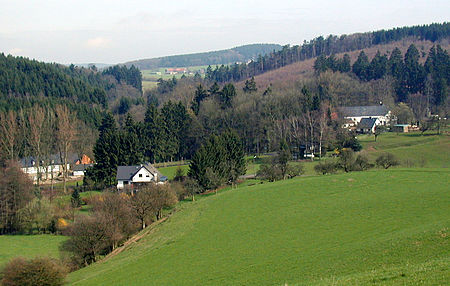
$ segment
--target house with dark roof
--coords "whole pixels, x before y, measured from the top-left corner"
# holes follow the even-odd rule
[[[356,128],[357,132],[362,133],[375,133],[375,129],[377,125],[381,125],[379,123],[379,120],[376,118],[362,118]]]
[[[338,108],[339,112],[346,122],[343,128],[348,128],[357,127],[360,123],[362,119],[377,119],[375,125],[386,125],[390,123],[391,119],[391,112],[387,106],[380,104],[382,105],[366,106],[362,106],[340,107]],[[367,121],[363,124],[367,124],[371,122]]]
[[[162,183],[167,181],[167,177],[163,176],[153,165],[149,164],[140,164],[142,165],[130,166],[118,166],[117,171],[117,189],[122,189],[128,187],[132,187],[138,185],[149,183]]]
[[[78,176],[76,177],[83,176],[84,176],[86,171],[88,168],[93,166],[95,164],[76,164],[72,167],[73,175],[74,176]]]

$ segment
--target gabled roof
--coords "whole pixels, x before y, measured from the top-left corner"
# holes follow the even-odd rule
[[[339,107],[340,112],[342,113],[344,117],[351,117],[372,116],[382,116],[386,115],[389,111],[389,109],[384,105],[376,105],[372,106],[361,106],[343,107]]]
[[[35,166],[36,159],[32,156],[28,156],[20,159],[19,162],[22,168],[26,168]],[[51,154],[48,159],[51,165],[62,165],[62,161],[59,154]],[[69,153],[67,156],[67,163],[74,162],[79,157],[74,153]],[[43,156],[39,161],[43,162],[45,158]]]
[[[86,169],[93,166],[93,164],[76,164],[78,165],[74,165],[72,169],[74,171],[86,171]]]
[[[375,118],[362,118],[358,126],[358,128],[363,129],[372,129],[375,124],[377,119]]]
[[[136,173],[143,168],[144,168],[149,172],[153,174],[156,174],[159,179],[162,176],[160,172],[156,170],[157,169],[150,164],[142,164],[144,165],[126,166],[118,166],[117,171],[117,180],[131,180]]]

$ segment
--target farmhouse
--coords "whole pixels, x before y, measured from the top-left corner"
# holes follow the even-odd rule
[[[72,167],[73,175],[74,176],[78,176],[76,177],[83,176],[84,176],[87,169],[88,168],[93,166],[93,164],[76,164]]]
[[[118,166],[117,173],[117,189],[122,189],[128,187],[132,187],[136,185],[144,184],[153,182],[156,183],[162,183],[167,181],[167,177],[163,176],[155,167],[150,164],[140,164],[142,165],[130,166]]]
[[[379,119],[377,118],[362,118],[356,128],[356,131],[360,133],[375,133],[375,130],[376,126],[381,125]]]
[[[37,159],[31,156],[20,159],[19,163],[22,171],[30,177],[33,181],[37,181],[38,172],[41,176],[40,180],[46,180],[60,176],[63,170],[63,163],[59,154],[53,154],[46,158],[40,158],[39,171],[37,165]],[[93,162],[88,156],[84,155],[80,158],[75,154],[73,153],[68,155],[67,162],[67,170],[72,170],[75,176],[83,176],[86,169],[90,166],[92,166]]]
[[[391,117],[391,112],[386,105],[379,104],[381,105],[367,106],[340,107],[339,106],[339,111],[343,117],[345,122],[343,128],[348,128],[357,127],[360,123],[362,119],[376,119],[375,125],[386,125],[390,123]],[[370,122],[365,120],[364,126]]]
[[[31,156],[20,159],[19,163],[22,171],[30,177],[33,181],[37,181],[38,173],[39,173],[42,180],[46,180],[52,178],[58,177],[63,170],[63,164],[59,155],[55,154],[50,155],[48,159],[40,159],[39,170],[37,165],[37,159]],[[74,155],[69,155],[68,162],[74,161]],[[67,169],[70,169],[70,164],[67,164]]]

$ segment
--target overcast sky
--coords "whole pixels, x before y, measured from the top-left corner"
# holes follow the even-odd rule
[[[48,62],[71,63],[119,63],[131,60],[178,54],[218,50],[251,43],[300,44],[304,41],[322,35],[336,34],[336,35],[370,31],[395,27],[450,21],[450,0],[365,0],[353,1],[345,0],[327,1],[311,0],[307,1],[299,0],[186,0],[129,0],[125,1],[105,0],[0,0],[0,51],[9,54],[24,56]]]

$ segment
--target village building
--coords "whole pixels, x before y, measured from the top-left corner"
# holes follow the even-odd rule
[[[37,163],[37,159],[31,156],[20,159],[19,162],[22,171],[29,176],[31,180],[36,181],[40,173],[40,180],[44,181],[47,180],[56,178],[62,175],[63,169],[63,163],[59,154],[51,154],[48,159],[42,158],[40,161],[39,168],[38,170]],[[94,162],[86,155],[83,155],[81,159],[75,154],[73,153],[68,155],[67,162],[66,170],[73,171],[73,176],[84,176],[85,171],[88,167],[92,166]]]
[[[132,188],[141,185],[151,183],[163,183],[167,181],[167,177],[162,175],[153,165],[149,164],[140,164],[142,165],[130,166],[118,166],[117,171],[117,189]]]
[[[366,125],[370,123],[375,119],[375,126],[382,125],[386,125],[390,124],[391,120],[391,112],[387,106],[380,104],[381,105],[367,106],[338,107],[339,112],[344,120],[343,128],[350,129],[355,129],[359,130],[364,129],[368,129]],[[358,127],[363,119],[365,119],[363,123],[363,128]],[[373,129],[372,133],[375,131],[373,126],[369,128]],[[370,118],[372,120],[366,120]]]

